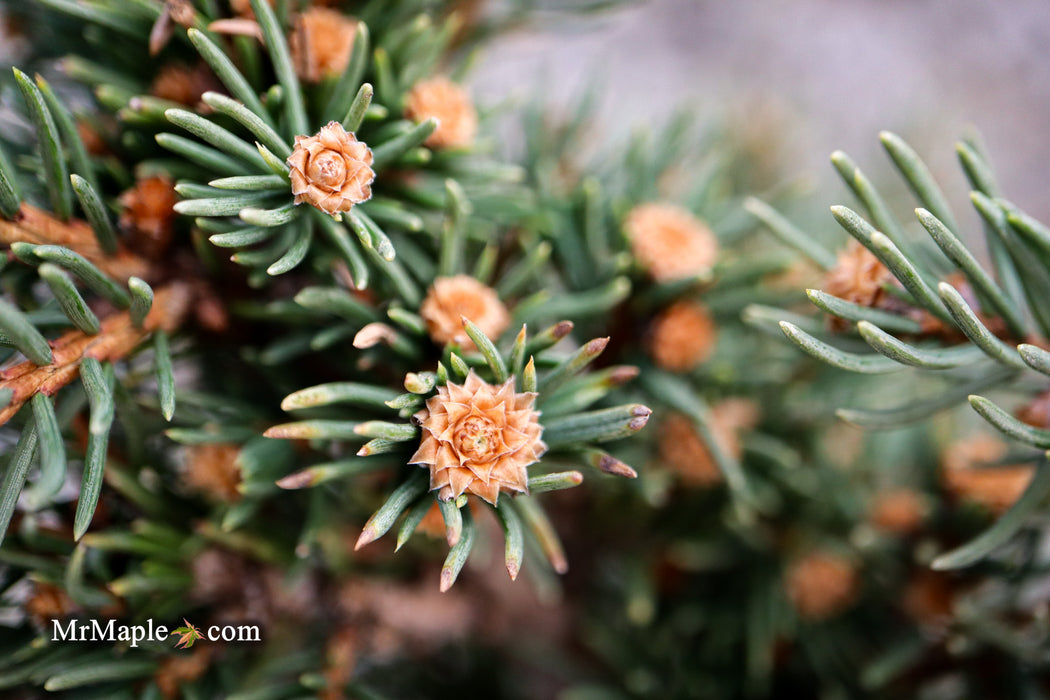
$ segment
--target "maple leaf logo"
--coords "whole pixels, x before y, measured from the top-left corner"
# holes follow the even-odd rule
[[[171,632],[171,636],[180,635],[180,638],[176,644],[176,648],[191,648],[195,642],[203,638],[201,633],[197,627],[190,623],[184,617],[184,626],[175,629]]]

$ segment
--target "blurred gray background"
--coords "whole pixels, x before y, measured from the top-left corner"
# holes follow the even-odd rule
[[[967,185],[955,162],[954,144],[968,124],[981,130],[1008,198],[1045,221],[1050,219],[1050,132],[1050,0],[650,0],[581,20],[557,20],[501,38],[489,47],[472,75],[476,95],[489,104],[513,94],[528,100],[543,78],[545,91],[556,102],[564,102],[597,78],[606,87],[602,103],[603,131],[613,137],[642,121],[665,118],[677,105],[692,104],[707,116],[731,113],[766,130],[782,142],[790,176],[811,176],[819,189],[807,198],[820,206],[848,200],[826,159],[836,147],[850,153],[878,185],[893,177],[876,135],[884,128],[898,132],[920,151],[957,207],[967,207]],[[978,226],[975,214],[960,217],[973,230]]]

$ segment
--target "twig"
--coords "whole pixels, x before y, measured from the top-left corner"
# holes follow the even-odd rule
[[[49,214],[26,203],[22,203],[18,216],[13,220],[0,219],[0,244],[23,242],[38,245],[55,245],[67,247],[82,255],[104,273],[121,282],[125,282],[133,276],[149,280],[150,267],[147,261],[120,247],[115,255],[108,255],[98,243],[90,226],[84,221],[74,220],[64,223],[54,218]]]
[[[156,291],[152,307],[140,329],[134,325],[128,312],[115,313],[102,321],[100,334],[90,335],[80,331],[72,331],[51,342],[53,362],[49,365],[39,366],[27,361],[0,371],[0,389],[12,389],[13,396],[8,406],[0,411],[0,425],[6,423],[34,394],[41,393],[51,396],[78,377],[80,361],[87,356],[102,361],[110,361],[124,357],[137,347],[154,331],[159,329],[171,333],[179,326],[190,307],[192,295],[189,286],[181,283],[175,283]]]

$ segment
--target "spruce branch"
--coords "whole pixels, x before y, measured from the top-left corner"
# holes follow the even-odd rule
[[[86,358],[93,358],[101,362],[120,360],[137,348],[156,330],[171,332],[179,327],[189,310],[192,297],[189,289],[184,284],[175,283],[156,290],[153,305],[140,327],[135,325],[128,311],[116,313],[102,320],[99,334],[91,335],[78,330],[67,333],[52,342],[52,361],[47,365],[38,365],[30,360],[0,371],[0,388],[12,391],[12,397],[7,406],[0,410],[0,425],[11,419],[27,401],[37,394],[51,396],[78,377],[81,361]]]
[[[148,279],[152,277],[150,263],[118,244],[115,255],[108,253],[98,241],[92,228],[88,223],[76,219],[65,222],[60,221],[46,212],[23,201],[16,216],[9,220],[0,217],[0,243],[10,246],[17,243],[58,246],[67,248],[78,253],[107,275],[118,281],[126,282],[133,277]]]
[[[292,393],[281,403],[284,410],[303,411],[348,404],[377,417],[361,421],[315,418],[272,426],[264,435],[271,438],[325,440],[334,443],[372,438],[357,454],[360,459],[318,464],[277,480],[282,489],[313,487],[336,478],[354,476],[370,470],[363,458],[394,454],[405,462],[431,468],[429,496],[425,477],[417,469],[397,486],[387,501],[370,518],[358,540],[357,549],[377,539],[391,529],[402,514],[408,513],[398,535],[398,550],[418,526],[426,512],[425,503],[437,503],[443,515],[451,551],[441,578],[441,591],[451,587],[473,543],[470,519],[460,513],[468,493],[477,495],[497,508],[516,492],[537,493],[574,487],[581,483],[583,475],[576,471],[524,476],[525,467],[541,459],[549,446],[577,459],[582,452],[605,472],[633,478],[638,474],[627,465],[589,445],[633,435],[644,427],[652,411],[638,404],[587,412],[588,407],[606,398],[637,373],[629,367],[596,374],[599,378],[570,413],[567,407],[548,422],[531,409],[538,389],[540,397],[567,391],[608,342],[608,338],[595,339],[567,357],[552,357],[540,378],[508,376],[508,367],[516,367],[478,325],[463,317],[460,321],[477,352],[475,367],[447,348],[455,378],[409,371],[403,384],[411,393],[391,398],[380,386],[349,382],[320,385]],[[460,455],[506,454],[489,467],[490,478],[478,477],[485,467],[457,467],[436,456],[441,441],[453,440]],[[547,521],[533,507],[528,518],[542,537],[556,570],[564,570],[563,556],[555,554]],[[519,529],[508,525],[508,571],[514,578],[520,566]],[[564,331],[548,330],[545,343],[533,343],[544,360]],[[444,411],[461,411],[462,403],[446,403],[452,400],[477,404],[477,419],[467,419]],[[511,349],[512,358],[530,345],[523,331]],[[413,421],[400,423],[380,418],[395,409]],[[502,427],[497,424],[492,402],[500,404]],[[497,384],[480,379],[476,371],[486,372]],[[499,448],[491,441],[511,441]],[[572,324],[563,323],[555,328],[568,329]],[[431,397],[421,406],[420,395]],[[454,439],[447,436],[454,429],[458,433]],[[534,370],[535,355],[528,364]]]
[[[964,243],[944,195],[919,157],[899,136],[885,132],[879,136],[896,167],[922,205],[913,212],[936,247],[930,247],[925,239],[907,240],[876,189],[844,153],[833,154],[833,163],[867,208],[874,222],[892,232],[892,239],[849,208],[835,205],[831,210],[839,225],[872,253],[870,278],[863,277],[864,253],[843,253],[827,276],[828,284],[837,285],[839,295],[808,289],[811,302],[834,319],[830,338],[824,329],[810,333],[787,321],[779,324],[787,337],[804,351],[832,365],[855,372],[890,373],[906,367],[937,371],[958,370],[968,386],[1005,387],[1031,369],[1039,370],[1038,344],[1045,333],[1044,300],[1048,281],[1040,246],[1042,226],[1002,199],[992,200],[984,192],[999,192],[984,156],[971,142],[961,142],[957,149],[962,167],[976,189],[970,198],[984,221],[986,238],[995,266],[987,271]],[[898,408],[878,411],[842,410],[839,414],[847,420],[872,427],[892,427],[904,421],[916,421],[961,402],[969,394],[950,386],[941,396]],[[971,405],[999,431],[1033,445],[1034,427],[1024,426],[986,398],[972,397]],[[783,218],[758,202],[751,210],[770,215],[763,217],[770,230],[798,249],[795,234],[787,235]],[[850,339],[841,329],[856,332],[876,354],[857,353],[842,349]],[[966,344],[956,345],[952,335],[964,337]],[[1034,317],[1041,330],[1037,332],[1029,320]]]

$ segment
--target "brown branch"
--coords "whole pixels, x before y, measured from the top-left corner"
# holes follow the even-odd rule
[[[152,307],[141,328],[134,327],[129,312],[116,313],[104,319],[99,334],[89,336],[81,331],[72,331],[51,342],[53,362],[49,365],[39,367],[29,360],[0,371],[0,389],[12,389],[14,394],[8,406],[0,411],[0,425],[6,423],[34,394],[41,393],[51,396],[78,377],[80,361],[87,356],[103,361],[111,361],[124,357],[141,344],[154,331],[160,329],[170,333],[179,326],[191,306],[192,294],[188,285],[179,282],[156,290]]]
[[[114,255],[109,255],[100,247],[90,226],[85,221],[73,220],[63,223],[49,214],[26,203],[22,203],[18,216],[13,220],[0,219],[0,243],[9,245],[16,242],[22,242],[38,245],[54,245],[67,247],[83,256],[103,272],[121,282],[126,282],[132,275],[149,281],[150,267],[148,262],[118,245],[118,252]]]

